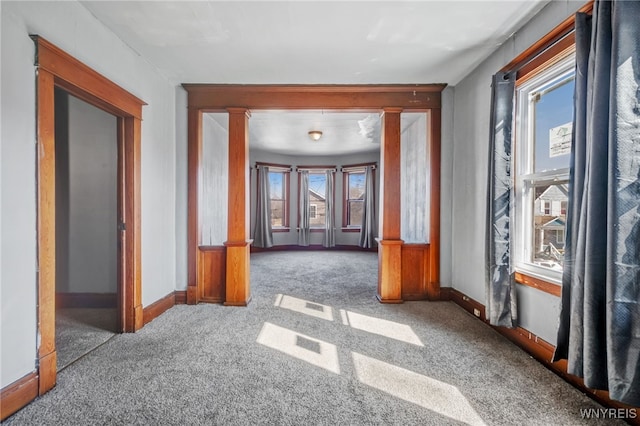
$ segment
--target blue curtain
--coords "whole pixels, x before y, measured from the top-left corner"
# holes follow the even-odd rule
[[[511,265],[510,240],[511,207],[513,203],[513,187],[511,173],[511,156],[513,119],[515,88],[515,73],[500,73],[493,76],[490,127],[491,132],[490,136],[489,167],[487,199],[486,250],[486,314],[490,324],[498,326],[515,327],[517,320],[515,281]]]
[[[254,233],[254,246],[264,248],[269,248],[273,246],[272,228],[271,221],[271,206],[270,193],[269,170],[269,166],[261,166],[258,170],[258,181],[256,217],[256,227]]]
[[[640,95],[640,1],[595,1],[592,17],[579,13],[576,18],[576,61],[575,112],[569,192],[570,201],[568,213],[561,312],[555,360],[568,359],[568,373],[584,378],[585,385],[591,388],[608,390],[611,398],[635,406],[640,406]]]
[[[373,166],[367,166],[365,173],[365,188],[363,204],[363,214],[361,228],[359,238],[359,246],[365,248],[370,248],[374,246],[375,242],[375,233],[376,229],[375,220],[375,207],[374,202],[375,198],[375,194],[373,178]]]

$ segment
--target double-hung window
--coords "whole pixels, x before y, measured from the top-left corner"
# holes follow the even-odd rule
[[[521,84],[516,84],[516,109],[515,190],[515,218],[516,228],[515,239],[516,269],[551,282],[560,283],[564,260],[565,228],[568,199],[568,187],[572,130],[575,56],[571,54],[538,72]]]
[[[343,193],[343,227],[346,228],[360,229],[362,225],[364,207],[365,187],[365,167],[353,168],[343,169],[343,182],[344,186]]]
[[[289,219],[289,183],[291,166],[268,164],[269,168],[268,178],[269,182],[270,206],[270,219],[273,232],[286,232],[289,228],[290,224]]]
[[[324,228],[326,217],[326,174],[324,170],[320,170],[318,171],[310,171],[309,176],[309,196],[310,218],[310,228]]]

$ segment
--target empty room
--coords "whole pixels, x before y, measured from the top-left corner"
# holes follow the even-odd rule
[[[0,417],[3,424],[400,424],[405,425],[640,424],[640,26],[640,1],[533,0],[419,1],[0,1],[1,84]]]

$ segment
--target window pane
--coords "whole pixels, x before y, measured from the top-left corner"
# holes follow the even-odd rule
[[[325,223],[325,219],[326,203],[325,199],[326,177],[324,173],[309,173],[309,190],[310,212],[310,227],[323,227]]]
[[[281,227],[285,226],[284,219],[285,196],[284,191],[284,172],[269,172],[270,197],[271,217],[271,223],[272,227]]]
[[[532,262],[538,265],[561,271],[563,264],[565,242],[564,238],[566,219],[566,205],[568,197],[568,182],[559,182],[559,183],[539,185],[534,185],[533,210],[533,239]]]
[[[284,204],[283,200],[277,200],[271,199],[271,223],[272,227],[284,227]]]
[[[350,221],[347,223],[351,226],[362,226],[363,208],[364,205],[363,200],[350,200],[348,203],[348,220]]]
[[[573,112],[574,75],[571,74],[550,82],[532,94],[532,101],[534,106],[535,122],[535,137],[534,135],[535,151],[534,173],[550,170],[568,168],[570,156]]]
[[[348,174],[349,184],[349,190],[348,199],[363,199],[365,191],[365,173],[357,173],[351,172]]]

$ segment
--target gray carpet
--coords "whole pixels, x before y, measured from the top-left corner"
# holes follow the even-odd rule
[[[57,387],[9,419],[10,425],[109,424],[198,425],[204,424],[237,425],[388,425],[443,425],[474,424],[501,425],[554,425],[599,424],[594,420],[581,420],[580,409],[600,407],[484,324],[450,302],[413,302],[400,305],[381,305],[375,300],[377,254],[352,252],[254,253],[251,258],[253,300],[248,308],[235,308],[218,305],[176,306],[134,334],[119,335],[59,373]]]
[[[115,335],[117,316],[117,309],[78,308],[56,309],[56,333],[57,367],[58,371],[62,370],[81,357],[95,349]]]

